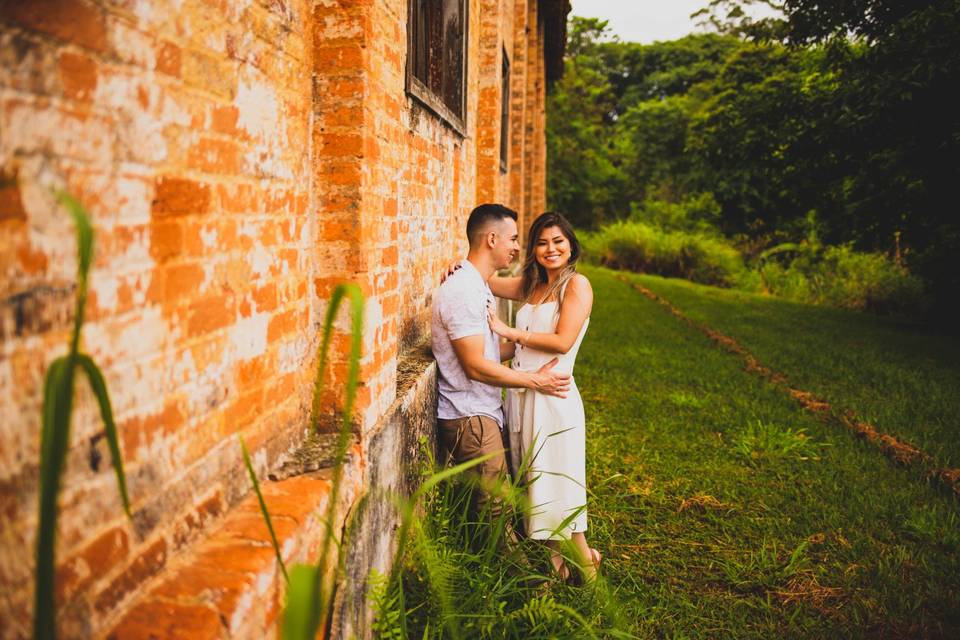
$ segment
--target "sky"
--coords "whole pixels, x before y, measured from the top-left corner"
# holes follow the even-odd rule
[[[689,16],[708,4],[709,0],[572,0],[572,15],[584,17],[595,17],[608,20],[610,28],[621,40],[644,43],[676,39],[689,33],[702,31]],[[760,11],[755,9],[750,11],[751,15],[759,15]]]

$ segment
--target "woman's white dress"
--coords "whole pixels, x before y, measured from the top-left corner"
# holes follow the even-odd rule
[[[525,520],[527,535],[535,539],[569,539],[572,533],[587,531],[585,469],[585,421],[583,404],[575,382],[571,378],[571,388],[565,399],[523,389],[509,389],[506,401],[507,427],[510,431],[511,463],[516,478],[528,480],[529,507]],[[535,371],[555,357],[560,358],[553,371],[572,374],[577,353],[589,323],[587,318],[571,350],[564,354],[549,353],[518,345],[512,367],[524,371]],[[517,312],[516,327],[534,333],[554,333],[559,318],[557,301],[538,304],[527,304]],[[525,471],[525,478],[518,477]]]

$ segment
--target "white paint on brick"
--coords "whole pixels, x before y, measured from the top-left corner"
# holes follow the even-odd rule
[[[122,21],[111,21],[111,26],[108,35],[112,49],[124,62],[136,65],[146,69],[153,69],[156,64],[155,52],[152,39],[141,31],[130,27]],[[133,9],[140,21],[148,21],[152,16],[152,8],[149,2],[140,1]]]
[[[153,8],[154,0],[136,0],[133,4],[132,11],[139,21],[143,23],[147,23],[151,22],[154,16]]]
[[[214,282],[218,267],[221,261],[214,258],[201,264],[204,276],[198,292],[204,292],[209,288],[210,284]]]
[[[191,116],[189,110],[176,101],[174,95],[167,92],[164,92],[159,109],[159,119],[168,124],[177,124],[185,127],[190,125],[191,121]]]
[[[42,156],[34,155],[23,158],[20,162],[19,182],[22,203],[27,216],[30,250],[43,252],[47,258],[46,276],[52,281],[59,284],[73,283],[76,278],[76,251],[75,228],[67,211],[58,204],[54,193],[64,188],[65,179],[52,162]]]
[[[196,363],[191,349],[187,348],[182,350],[179,354],[180,357],[174,360],[171,367],[171,372],[170,387],[176,388],[197,377],[197,372]]]
[[[279,112],[277,95],[273,87],[265,83],[255,81],[246,74],[241,73],[241,77],[238,82],[237,94],[235,104],[238,109],[237,127],[245,130],[252,138],[259,140],[268,140],[276,131]]]
[[[10,157],[38,152],[53,156],[81,160],[89,167],[110,167],[113,163],[113,129],[105,119],[91,114],[63,112],[51,105],[44,107],[36,103],[14,103],[6,108],[7,118],[2,122],[4,134],[0,139],[0,157]]]
[[[114,319],[97,322],[87,322],[84,326],[84,339],[86,350],[92,354],[107,354],[111,361],[133,361],[148,355],[161,352],[169,334],[167,324],[159,307],[154,306],[141,309],[137,315],[124,322],[118,322]]]
[[[202,242],[205,249],[216,249],[218,238],[218,231],[216,227],[203,227],[200,232]]]
[[[97,229],[112,230],[117,223],[129,225],[145,225],[151,222],[150,207],[152,198],[151,187],[148,178],[140,175],[121,175],[112,172],[85,176],[84,183],[90,192],[97,194],[99,203],[91,212],[95,216]],[[149,258],[149,245],[138,243],[137,251],[142,249],[144,258]],[[152,260],[147,261],[152,266]]]
[[[272,255],[258,242],[249,253],[248,259],[252,271],[259,277],[264,277],[268,275],[272,261]]]
[[[98,270],[94,270],[90,277],[88,287],[96,296],[96,302],[99,309],[112,312],[117,310],[118,295],[117,297],[119,283],[117,275],[111,271]]]
[[[234,351],[234,355],[240,360],[248,360],[261,355],[266,352],[267,342],[267,333],[270,317],[270,313],[258,313],[249,317],[238,320],[230,329],[230,341]]]
[[[377,329],[381,327],[385,321],[382,306],[378,297],[372,297],[366,300],[364,311],[364,318],[363,322],[364,332],[363,351],[365,355],[365,359],[370,359],[375,351],[378,342],[376,337]],[[349,332],[349,326],[345,328]]]
[[[303,336],[281,344],[278,351],[278,371],[282,375],[298,370],[304,365],[309,347],[309,342]]]
[[[239,236],[251,239],[253,246],[247,252],[246,259],[253,273],[258,277],[263,277],[268,275],[273,258],[271,253],[264,248],[260,240],[261,226],[257,223],[250,221],[244,221],[239,227],[237,231]]]
[[[152,283],[153,276],[150,272],[136,274],[130,278],[132,282],[130,284],[132,290],[133,304],[139,307],[143,306],[146,302],[147,293]]]
[[[168,158],[168,150],[163,133],[165,123],[154,115],[142,112],[133,112],[126,124],[118,129],[119,142],[127,152],[128,159],[142,164],[156,164]]]

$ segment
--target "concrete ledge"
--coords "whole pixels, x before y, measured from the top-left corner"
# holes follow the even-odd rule
[[[419,466],[423,458],[423,450],[436,451],[437,367],[432,360],[423,363],[419,372],[380,422],[377,429],[365,439],[365,453],[369,462],[365,479],[365,496],[357,504],[349,525],[345,575],[336,592],[331,638],[371,638],[373,613],[368,601],[368,579],[372,571],[388,573],[396,547],[395,536],[400,520],[391,496],[409,496],[420,484]]]

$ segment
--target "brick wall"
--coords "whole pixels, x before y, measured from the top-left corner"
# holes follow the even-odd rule
[[[248,491],[235,434],[243,434],[261,474],[280,463],[305,435],[319,324],[333,285],[345,280],[359,283],[368,300],[357,425],[359,492],[377,482],[360,460],[405,427],[396,417],[398,363],[427,338],[430,297],[441,267],[466,251],[463,229],[469,210],[481,201],[500,200],[520,210],[525,219],[543,209],[545,165],[543,39],[535,0],[469,0],[466,135],[456,132],[405,92],[408,0],[0,0],[0,416],[0,586],[0,638],[28,635],[35,527],[42,376],[52,359],[64,352],[72,314],[75,261],[74,230],[51,196],[51,189],[66,188],[89,208],[96,228],[96,252],[84,346],[105,371],[119,427],[134,513],[132,522],[122,514],[94,401],[81,383],[63,486],[58,551],[59,626],[70,636],[100,635],[116,623],[234,513]],[[500,172],[500,66],[504,48],[511,59],[510,154],[507,172]],[[332,426],[345,373],[345,320],[340,320],[323,427]]]

